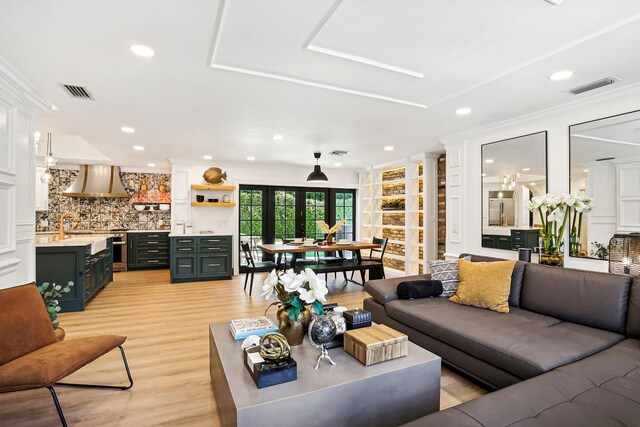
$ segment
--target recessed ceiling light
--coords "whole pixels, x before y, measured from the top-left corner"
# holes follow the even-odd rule
[[[468,107],[464,107],[456,110],[456,114],[460,116],[462,116],[470,114],[472,110]]]
[[[137,151],[144,151],[144,147],[139,145],[135,145],[134,147],[133,145],[133,149]]]
[[[384,149],[386,151],[393,151],[394,149],[394,147],[392,146],[385,146]]]
[[[588,169],[584,169],[583,171],[584,173],[588,173],[590,171]]]
[[[531,186],[535,186],[537,184],[535,182],[531,182],[530,184]]]
[[[129,48],[131,52],[137,55],[144,57],[152,57],[155,55],[155,51],[151,48],[147,46],[143,45],[131,45]]]
[[[255,157],[251,156],[249,156],[245,159],[248,161],[254,161],[255,159]]]
[[[278,141],[283,140],[286,138],[282,135],[280,134],[276,134],[272,136],[272,139]]]
[[[341,163],[337,162],[335,162],[334,165],[336,167],[341,167],[342,165]]]
[[[154,167],[157,165],[154,163],[148,163],[147,166],[150,167]]]
[[[548,79],[554,81],[559,81],[564,80],[569,78],[573,75],[573,71],[569,70],[562,70],[557,72],[556,72],[548,76]]]
[[[495,161],[492,159],[487,159],[486,158],[485,163],[490,164],[491,164]]]
[[[203,158],[205,160],[212,160],[212,156],[210,155],[204,155]]]
[[[523,173],[524,172],[526,172],[530,171],[530,168],[526,167],[524,168],[522,168]]]
[[[135,129],[131,127],[123,126],[125,127],[121,127],[121,131],[125,133],[134,133],[135,131]]]
[[[482,173],[481,175],[482,177],[486,177],[486,173]]]
[[[51,106],[51,110],[57,111],[59,108],[55,105],[52,104]]]

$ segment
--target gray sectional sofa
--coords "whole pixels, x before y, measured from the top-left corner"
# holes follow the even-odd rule
[[[398,300],[396,290],[399,281],[428,278],[428,275],[368,281],[364,288],[372,297],[364,300],[364,309],[371,311],[374,322],[386,324],[407,334],[411,341],[441,356],[445,363],[475,378],[492,388],[500,390],[483,397],[414,421],[410,426],[495,426],[564,425],[597,426],[640,425],[640,278],[552,267],[518,262],[512,275],[509,315],[452,303],[446,298]],[[472,261],[494,261],[498,259],[472,255]]]

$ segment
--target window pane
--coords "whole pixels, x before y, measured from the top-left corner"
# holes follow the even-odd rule
[[[262,207],[254,206],[253,205],[251,217],[254,220],[261,221],[262,219]]]
[[[252,234],[253,236],[257,236],[261,238],[262,234],[262,222],[260,221],[255,221],[253,222],[252,223],[252,230],[251,228]]]
[[[344,193],[345,197],[345,205],[348,206],[353,206],[353,194],[351,193]]]
[[[276,191],[275,194],[275,204],[278,205],[284,205],[285,200],[285,196],[283,191]]]
[[[286,209],[285,216],[286,214],[286,219],[287,221],[296,219],[295,218],[295,206],[287,206]]]
[[[241,205],[249,205],[251,200],[251,191],[249,190],[241,190],[240,193],[240,201]]]
[[[240,219],[243,220],[249,220],[251,217],[251,209],[249,205],[245,205],[241,204],[240,209]]]
[[[261,206],[262,204],[262,193],[264,193],[260,190],[254,190],[252,193],[252,204],[255,205]]]
[[[241,221],[240,224],[240,233],[244,235],[250,235],[251,233],[251,222],[247,221]]]

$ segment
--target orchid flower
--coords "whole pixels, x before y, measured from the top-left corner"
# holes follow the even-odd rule
[[[308,283],[308,290],[304,289],[300,289],[300,298],[308,304],[311,304],[316,301],[322,302],[326,302],[325,296],[328,292],[328,289],[324,280],[320,278],[310,269],[306,267],[305,272]]]

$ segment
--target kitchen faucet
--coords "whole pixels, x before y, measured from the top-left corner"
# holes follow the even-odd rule
[[[76,220],[76,226],[80,225],[80,222],[78,216],[73,212],[65,212],[61,215],[60,220],[60,226],[58,236],[58,240],[63,240],[67,237],[66,236],[64,229],[64,220],[67,216],[71,216],[72,217]]]

